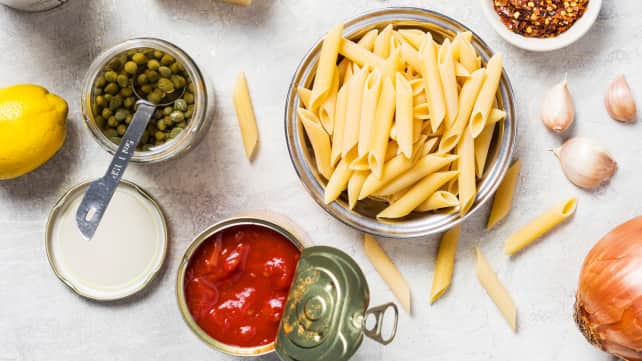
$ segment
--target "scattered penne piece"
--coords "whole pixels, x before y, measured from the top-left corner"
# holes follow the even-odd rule
[[[242,72],[237,75],[233,93],[233,100],[242,137],[244,147],[247,158],[251,159],[255,151],[258,140],[258,129],[246,79],[245,74]]]
[[[456,226],[443,234],[441,239],[437,256],[430,296],[430,303],[433,303],[442,296],[444,292],[448,289],[451,283],[457,246],[460,234],[460,226]]]
[[[570,198],[564,202],[555,206],[533,220],[513,234],[506,241],[504,245],[504,252],[508,255],[513,255],[520,251],[532,243],[540,237],[573,215],[576,209],[577,203],[577,198]]]
[[[514,332],[517,330],[517,311],[514,303],[510,295],[506,289],[502,284],[484,256],[480,249],[476,246],[476,258],[475,271],[480,283],[484,288]]]
[[[517,159],[508,170],[497,190],[495,193],[494,199],[487,223],[487,230],[490,229],[504,218],[510,212],[513,197],[521,166],[521,161]]]
[[[375,238],[367,234],[364,234],[364,247],[365,253],[376,270],[388,285],[406,311],[411,315],[411,294],[408,284],[397,268],[381,247]]]
[[[488,117],[491,111],[492,107],[496,100],[496,96],[502,74],[503,64],[503,57],[501,53],[497,53],[488,62],[486,69],[487,69],[487,75],[476,101],[471,116],[469,124],[473,137],[473,138],[477,138],[487,124]]]
[[[333,80],[336,69],[336,63],[342,38],[343,24],[340,24],[331,29],[328,33],[323,42],[319,58],[319,61],[310,99],[310,110],[315,111],[321,105],[323,100],[327,97],[332,85]]]

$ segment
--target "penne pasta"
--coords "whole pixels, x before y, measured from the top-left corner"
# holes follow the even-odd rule
[[[407,159],[403,154],[399,154],[384,164],[382,169],[382,173],[380,177],[378,177],[374,174],[370,174],[367,178],[360,193],[359,200],[362,200],[374,193],[398,176],[412,167],[414,163],[414,159]]]
[[[507,216],[511,208],[513,197],[521,166],[521,161],[517,159],[508,170],[497,190],[495,193],[494,199],[487,223],[486,230],[490,229]]]
[[[471,73],[465,66],[458,62],[456,62],[455,65],[455,69],[456,77],[459,78],[469,78],[471,75]]]
[[[246,79],[245,74],[242,72],[237,75],[233,93],[233,101],[242,137],[245,152],[248,159],[251,159],[256,149],[256,146],[258,142],[258,129],[256,124],[256,120]]]
[[[313,86],[310,100],[309,109],[313,111],[317,109],[328,95],[331,88],[336,68],[336,63],[339,52],[339,47],[342,39],[343,25],[341,24],[331,29],[326,36],[323,41],[318,63],[317,70]]]
[[[510,295],[498,278],[496,274],[492,269],[480,249],[476,246],[476,258],[475,271],[480,283],[499,310],[504,318],[512,329],[515,332],[517,328],[517,311],[514,303]]]
[[[402,64],[401,51],[400,49],[394,49],[388,59],[386,59],[382,68],[382,75],[383,79],[390,79],[394,81],[395,75],[398,72],[403,70]]]
[[[438,68],[437,55],[435,50],[436,46],[430,33],[426,33],[424,41],[422,45],[420,53],[423,67],[421,72],[424,76],[425,86],[430,107],[431,123],[432,130],[436,131],[439,127],[444,119],[446,112],[446,107],[444,101],[443,89]]]
[[[309,109],[310,100],[312,92],[312,91],[306,88],[302,87],[298,87],[297,89],[297,93],[301,102],[306,109]]]
[[[488,153],[493,136],[495,128],[495,123],[487,125],[479,136],[474,140],[475,154],[475,166],[476,174],[477,178],[482,178],[484,172],[487,159]]]
[[[489,60],[486,68],[487,70],[487,74],[474,106],[470,119],[469,125],[474,139],[477,138],[487,124],[487,119],[496,100],[496,96],[502,74],[503,62],[503,57],[499,52]]]
[[[455,226],[444,234],[441,239],[438,251],[432,285],[430,295],[430,303],[432,304],[444,294],[451,284],[457,246],[460,235],[460,226]]]
[[[391,79],[386,79],[383,84],[380,97],[377,106],[371,142],[371,146],[368,158],[368,163],[369,167],[372,171],[373,176],[379,180],[382,176],[384,163],[388,160],[386,153],[394,147],[389,147],[389,135],[393,120],[395,109],[395,90]],[[396,155],[396,146],[394,149]],[[393,144],[397,144],[395,141]]]
[[[504,252],[508,255],[513,255],[531,244],[540,237],[573,215],[576,209],[577,203],[577,198],[570,198],[570,199],[548,210],[543,214],[533,220],[511,235],[504,245]]]
[[[345,129],[346,117],[346,112],[348,101],[348,94],[350,85],[350,81],[347,81],[338,92],[335,106],[334,129],[332,136],[332,143],[330,164],[332,168],[338,163],[343,151],[343,137]]]
[[[460,203],[460,214],[464,215],[471,209],[476,197],[477,193],[475,170],[474,145],[474,141],[469,130],[466,130],[461,142],[459,143],[457,148],[459,176],[458,179],[459,197]]]
[[[363,94],[363,98],[361,104],[361,113],[359,129],[358,148],[358,159],[363,159],[367,168],[367,157],[372,147],[372,142],[377,105],[381,92],[381,83],[382,81],[381,72],[376,69],[369,74],[365,82]]]
[[[329,179],[325,189],[324,200],[325,204],[328,204],[336,200],[346,188],[350,178],[353,172],[349,167],[349,166],[345,159],[342,159],[337,166]]]
[[[446,154],[440,154],[429,154],[420,159],[413,167],[406,172],[396,178],[377,191],[377,195],[389,195],[398,192],[411,186],[420,180],[433,173],[445,167],[454,161],[457,157],[456,155]]]
[[[395,123],[397,135],[397,144],[398,142],[400,152],[408,158],[412,157],[413,149],[413,144],[414,140],[413,135],[413,130],[414,126],[413,121],[413,106],[412,89],[407,79],[400,73],[396,73],[396,106]]]
[[[388,285],[399,301],[404,309],[410,314],[411,312],[411,294],[408,284],[394,264],[386,254],[374,237],[364,233],[364,250],[366,255],[375,269]]]
[[[471,43],[472,35],[470,32],[462,32],[457,35],[453,41],[454,48],[456,57],[461,64],[471,73],[475,71],[480,68],[481,63],[476,51]]]
[[[347,39],[343,38],[340,44],[339,53],[360,66],[369,66],[373,68],[381,68],[384,63],[384,59],[378,56],[367,49]]]
[[[353,209],[357,202],[360,191],[367,176],[369,172],[367,171],[355,171],[351,176],[348,182],[347,188],[348,192],[349,205],[349,209]]]
[[[450,127],[455,120],[458,112],[459,91],[457,85],[457,80],[455,72],[455,63],[451,43],[449,39],[446,39],[440,47],[438,54],[438,63],[440,78],[442,83],[446,108],[446,123]]]
[[[378,30],[377,29],[373,29],[368,32],[359,40],[357,44],[361,46],[368,51],[372,52],[373,51],[375,42],[379,34]]]
[[[410,45],[411,45],[416,49],[420,49],[425,34],[423,31],[414,29],[401,29],[397,31]]]
[[[426,200],[419,205],[415,210],[425,212],[446,208],[453,208],[459,206],[459,200],[456,195],[447,191],[437,191]]]
[[[448,181],[457,176],[458,172],[454,171],[447,172],[434,173],[426,177],[416,184],[398,200],[391,204],[377,215],[377,218],[400,218],[409,214],[419,206],[423,201],[427,199],[442,186],[448,182]]]
[[[423,71],[423,67],[421,57],[417,50],[407,43],[403,43],[401,47],[401,53],[403,61],[406,62],[409,67],[415,72],[419,73]]]
[[[466,127],[469,117],[486,74],[484,69],[481,69],[474,72],[469,80],[467,80],[461,90],[459,108],[458,114],[456,119],[452,126],[448,128],[440,143],[439,152],[445,153],[451,151],[459,142]]]
[[[345,158],[352,157],[351,162],[356,156],[356,148],[358,144],[360,133],[360,125],[364,87],[368,73],[367,74],[367,69],[364,68],[354,75],[350,82],[350,86],[348,90],[345,123],[343,138],[342,157]]]
[[[390,140],[387,147],[386,151],[385,160],[386,162],[397,156],[399,154],[398,150],[398,146],[395,140]]]
[[[382,58],[386,59],[390,54],[390,43],[392,36],[393,28],[392,24],[389,24],[381,31],[375,40],[373,52]]]
[[[331,149],[330,140],[328,135],[325,131],[316,115],[312,112],[303,108],[299,108],[297,111],[298,116],[303,125],[314,152],[317,169],[321,175],[327,179],[331,177],[332,169],[330,163]]]
[[[506,112],[500,109],[495,108],[493,109],[492,109],[488,117],[487,124],[493,124],[504,120],[506,116]]]
[[[327,97],[321,106],[319,110],[319,119],[323,127],[328,134],[331,135],[333,134],[335,118],[335,109],[339,86],[339,73],[337,68],[334,73],[333,81],[329,92]]]

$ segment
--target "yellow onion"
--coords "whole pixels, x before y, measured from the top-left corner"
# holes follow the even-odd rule
[[[642,361],[642,217],[637,217],[615,228],[606,235],[594,246],[585,259],[580,277],[575,306],[575,320],[588,341],[619,358],[630,361]]]

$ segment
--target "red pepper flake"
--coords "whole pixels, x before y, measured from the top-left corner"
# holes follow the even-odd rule
[[[566,31],[578,20],[582,17],[588,5],[589,0],[493,0],[495,9],[508,29],[518,34],[529,37],[546,38],[555,37]]]

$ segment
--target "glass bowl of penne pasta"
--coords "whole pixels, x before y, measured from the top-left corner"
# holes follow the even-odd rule
[[[483,206],[493,195],[509,166],[516,137],[514,95],[503,65],[503,55],[493,53],[484,41],[462,24],[442,14],[419,8],[394,7],[369,12],[334,27],[305,55],[293,77],[286,102],[285,124],[288,149],[296,172],[315,201],[338,220],[363,232],[385,237],[412,238],[442,232],[458,224]]]

